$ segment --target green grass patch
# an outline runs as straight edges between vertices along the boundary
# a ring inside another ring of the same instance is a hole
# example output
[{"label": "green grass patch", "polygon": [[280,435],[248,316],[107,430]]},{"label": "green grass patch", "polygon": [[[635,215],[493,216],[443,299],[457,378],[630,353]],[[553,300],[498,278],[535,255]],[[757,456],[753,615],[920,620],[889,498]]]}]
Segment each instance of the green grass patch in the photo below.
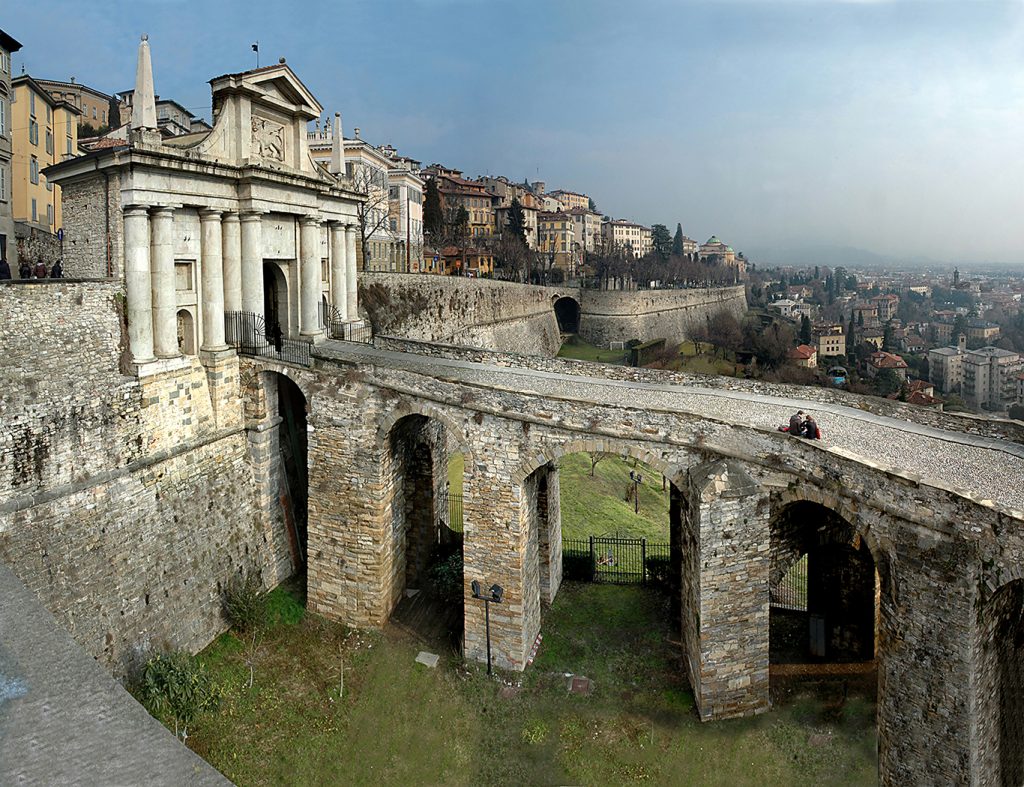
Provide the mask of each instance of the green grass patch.
[{"label": "green grass patch", "polygon": [[[872,784],[876,782],[874,703],[852,695],[840,709],[804,694],[780,710],[751,719],[705,724],[697,720],[678,645],[673,645],[665,598],[647,589],[566,583],[545,617],[543,646],[535,664],[524,673],[488,677],[482,665],[465,665],[438,643],[425,643],[398,629],[359,634],[310,614],[291,624],[279,618],[256,651],[253,687],[249,688],[244,645],[231,633],[221,637],[199,656],[226,691],[221,707],[196,722],[187,743],[238,785],[378,784],[387,785],[659,784],[763,785]],[[594,690],[588,695],[569,694],[565,672],[591,677]],[[413,662],[421,648],[445,654],[437,670]]]},{"label": "green grass patch", "polygon": [[[615,456],[608,456],[600,460],[591,475],[591,462],[588,454],[578,453],[563,457],[559,462],[559,479],[563,538],[585,538],[591,535],[606,536],[640,537],[662,543],[669,542],[669,484],[662,491],[662,474],[640,462]],[[639,488],[639,513],[634,513],[634,503],[626,498],[630,483],[629,470],[642,473],[643,481]]]},{"label": "green grass patch", "polygon": [[464,457],[462,453],[455,453],[450,456],[448,464],[448,471],[449,491],[453,494],[463,494]]},{"label": "green grass patch", "polygon": [[557,357],[584,361],[597,362],[612,365],[626,365],[626,356],[624,350],[612,350],[595,346],[584,341],[574,334],[567,341],[562,344]]}]

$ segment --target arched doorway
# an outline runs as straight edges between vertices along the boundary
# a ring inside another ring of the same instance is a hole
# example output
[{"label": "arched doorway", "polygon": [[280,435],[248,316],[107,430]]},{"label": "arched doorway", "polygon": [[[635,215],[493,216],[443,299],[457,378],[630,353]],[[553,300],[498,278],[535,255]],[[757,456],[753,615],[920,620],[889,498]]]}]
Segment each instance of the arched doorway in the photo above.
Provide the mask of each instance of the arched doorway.
[{"label": "arched doorway", "polygon": [[558,298],[554,304],[554,309],[560,333],[565,334],[578,334],[580,321],[580,305],[578,301],[571,297],[564,296]]},{"label": "arched doorway", "polygon": [[827,507],[810,501],[797,501],[786,506],[776,514],[771,523],[770,618],[771,656],[773,663],[832,662],[873,662],[875,655],[880,583],[868,545],[845,519]]},{"label": "arched doorway", "polygon": [[978,677],[979,724],[978,739],[983,746],[979,771],[979,784],[1024,785],[1024,670],[1024,580],[1017,579],[1003,585],[984,605],[980,614],[980,657],[977,671]]},{"label": "arched doorway", "polygon": [[390,429],[385,445],[385,473],[391,484],[390,511],[392,538],[388,548],[389,572],[391,577],[390,604],[393,618],[428,640],[447,642],[456,649],[461,641],[463,607],[462,552],[462,522],[450,521],[453,506],[450,497],[448,467],[450,452],[448,431],[441,421],[421,414],[410,414],[399,419]]},{"label": "arched doorway", "polygon": [[264,294],[264,313],[267,339],[272,339],[276,336],[289,336],[290,317],[287,279],[279,266],[272,262],[263,262]]},{"label": "arched doorway", "polygon": [[180,352],[185,355],[196,355],[196,347],[194,321],[193,317],[189,310],[182,309],[177,312],[177,331],[178,347]]},{"label": "arched doorway", "polygon": [[296,383],[285,375],[273,372],[263,372],[263,382],[265,391],[267,415],[273,427],[269,436],[271,443],[268,448],[273,458],[266,495],[276,500],[280,514],[279,529],[286,542],[292,573],[301,573],[305,569],[308,547],[308,456],[307,399]]}]

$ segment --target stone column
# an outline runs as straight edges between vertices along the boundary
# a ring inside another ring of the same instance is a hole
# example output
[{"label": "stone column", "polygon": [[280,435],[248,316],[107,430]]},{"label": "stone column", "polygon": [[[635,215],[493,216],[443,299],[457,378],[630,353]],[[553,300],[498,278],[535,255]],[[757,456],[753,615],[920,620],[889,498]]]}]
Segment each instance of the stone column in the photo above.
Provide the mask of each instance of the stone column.
[{"label": "stone column", "polygon": [[264,308],[262,232],[262,217],[258,212],[246,212],[241,215],[241,238],[240,242],[241,264],[240,280],[241,296],[241,310],[263,316]]},{"label": "stone column", "polygon": [[201,295],[202,300],[203,338],[201,350],[209,353],[228,349],[225,338],[222,241],[221,222],[221,212],[217,210],[205,209],[200,211],[201,229],[201,257],[202,279]]},{"label": "stone column", "polygon": [[177,307],[173,246],[174,207],[159,207],[154,209],[151,219],[151,281],[153,308],[153,334],[155,354],[160,358],[170,358],[179,356],[176,313]]},{"label": "stone column", "polygon": [[320,220],[313,216],[303,216],[300,220],[300,336],[314,339],[322,335],[319,316],[319,309],[321,301],[321,263],[319,254],[320,244]]},{"label": "stone column", "polygon": [[123,210],[125,245],[125,270],[129,342],[134,361],[138,364],[153,361],[152,288],[150,269],[150,233],[148,212],[146,206],[128,205]]},{"label": "stone column", "polygon": [[222,222],[222,244],[224,287],[224,308],[226,312],[236,312],[242,310],[242,290],[240,221],[238,213],[228,212],[223,215]]},{"label": "stone column", "polygon": [[344,225],[333,221],[330,227],[331,288],[330,286],[331,304],[337,311],[339,318],[344,321],[348,319],[347,298],[347,270],[346,266],[347,254],[346,231]]},{"label": "stone column", "polygon": [[346,226],[346,305],[347,320],[354,321],[359,319],[357,293],[357,278],[356,239],[357,225],[353,223]]}]

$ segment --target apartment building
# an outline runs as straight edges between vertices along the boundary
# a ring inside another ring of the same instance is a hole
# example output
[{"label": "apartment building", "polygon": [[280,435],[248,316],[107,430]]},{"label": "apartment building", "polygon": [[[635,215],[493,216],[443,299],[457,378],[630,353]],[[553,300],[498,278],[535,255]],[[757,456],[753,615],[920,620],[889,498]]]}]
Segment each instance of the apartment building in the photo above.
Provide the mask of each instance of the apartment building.
[{"label": "apartment building", "polygon": [[963,356],[963,371],[962,396],[966,404],[973,409],[1002,410],[1017,400],[1017,378],[1024,367],[1020,354],[991,346],[987,346],[976,350],[968,350]]},{"label": "apartment building", "polygon": [[566,190],[554,190],[549,192],[550,196],[558,200],[564,211],[570,211],[576,209],[584,209],[589,210],[590,202],[588,195]]},{"label": "apartment building", "polygon": [[12,175],[13,219],[29,228],[55,234],[62,226],[60,188],[48,182],[40,170],[77,154],[79,109],[72,104],[56,99],[29,75],[21,75],[11,80],[14,98],[12,113]]},{"label": "apartment building", "polygon": [[12,111],[13,91],[11,81],[11,55],[21,49],[21,44],[4,31],[0,29],[0,259],[6,259],[12,270],[12,275],[17,275],[18,265],[18,254],[15,239],[12,186],[12,136],[13,132]]},{"label": "apartment building", "polygon": [[591,211],[587,208],[577,207],[565,211],[571,218],[573,223],[574,241],[578,249],[587,252],[593,252],[600,248],[602,243],[602,218],[601,214]]},{"label": "apartment building", "polygon": [[846,339],[842,325],[837,323],[820,324],[813,327],[812,334],[817,351],[819,357],[840,356],[846,356]]},{"label": "apartment building", "polygon": [[567,212],[541,212],[538,217],[538,251],[553,262],[553,266],[566,271],[570,277],[575,275],[582,261],[575,246],[574,222],[571,214]]},{"label": "apartment building", "polygon": [[651,246],[651,230],[642,225],[622,219],[602,222],[603,245],[607,251],[620,250],[639,258],[649,251]]},{"label": "apartment building", "polygon": [[[77,82],[72,76],[69,81],[37,79],[37,84],[50,93],[53,98],[75,106],[80,112],[79,125],[83,127],[88,126],[95,132],[102,132],[121,124],[120,101],[113,96]],[[129,118],[126,113],[125,122]]]},{"label": "apartment building", "polygon": [[894,294],[888,293],[872,297],[869,300],[870,305],[874,306],[878,320],[883,323],[893,319],[896,317],[900,300],[898,296]]}]

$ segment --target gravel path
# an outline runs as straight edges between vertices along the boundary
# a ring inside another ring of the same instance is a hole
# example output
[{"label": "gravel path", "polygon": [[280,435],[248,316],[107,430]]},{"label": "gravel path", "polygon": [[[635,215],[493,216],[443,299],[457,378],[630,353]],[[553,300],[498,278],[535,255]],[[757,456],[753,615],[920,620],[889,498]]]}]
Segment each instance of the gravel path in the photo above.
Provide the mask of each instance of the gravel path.
[{"label": "gravel path", "polygon": [[785,423],[797,408],[814,413],[827,445],[837,447],[877,464],[935,480],[1018,510],[1024,510],[1024,446],[1001,440],[948,431],[868,413],[850,407],[718,389],[628,382],[428,357],[332,342],[319,351],[331,357],[412,371],[449,380],[573,400],[708,415],[730,423],[772,428]]}]

